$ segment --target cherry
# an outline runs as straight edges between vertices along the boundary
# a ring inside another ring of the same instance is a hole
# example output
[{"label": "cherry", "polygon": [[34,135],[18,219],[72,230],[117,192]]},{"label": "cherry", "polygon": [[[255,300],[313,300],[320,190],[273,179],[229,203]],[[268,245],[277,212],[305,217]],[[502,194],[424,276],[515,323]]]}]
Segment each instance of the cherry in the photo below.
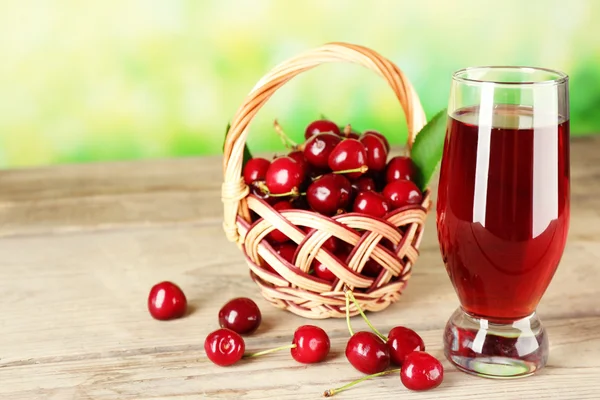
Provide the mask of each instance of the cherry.
[{"label": "cherry", "polygon": [[293,159],[305,168],[306,160],[305,160],[303,151],[297,150],[289,153],[287,156]]},{"label": "cherry", "polygon": [[423,339],[413,330],[402,326],[398,326],[389,331],[387,344],[389,349],[391,361],[394,364],[401,366],[408,355],[415,351],[424,351],[425,347]]},{"label": "cherry", "polygon": [[364,275],[370,277],[378,277],[383,267],[378,263],[370,258],[365,264],[361,272]]},{"label": "cherry", "polygon": [[335,134],[339,136],[341,135],[340,128],[334,122],[327,120],[323,119],[321,120],[317,120],[312,122],[306,127],[304,136],[306,140],[318,134],[327,132]]},{"label": "cherry", "polygon": [[380,194],[373,191],[363,191],[358,194],[354,202],[353,211],[370,215],[376,217],[381,218],[390,211],[390,207],[388,201]]},{"label": "cherry", "polygon": [[343,137],[347,139],[359,139],[360,137],[360,135],[358,133],[354,132],[350,132],[346,134],[345,132],[343,135]]},{"label": "cherry", "polygon": [[411,158],[404,156],[396,156],[391,159],[388,163],[386,170],[386,183],[389,183],[398,180],[402,179],[407,180],[414,180],[416,173],[416,168]]},{"label": "cherry", "polygon": [[374,136],[380,139],[384,145],[387,152],[389,152],[390,148],[390,146],[389,142],[385,136],[379,132],[374,130],[367,130],[361,135],[362,137],[367,136]]},{"label": "cherry", "polygon": [[147,303],[148,309],[152,317],[158,320],[167,320],[179,318],[185,315],[187,307],[187,299],[180,287],[173,283],[168,281],[163,281],[153,286],[150,291]]},{"label": "cherry", "polygon": [[342,173],[345,171],[354,171],[352,172],[347,172],[346,174],[349,179],[357,179],[366,171],[365,166],[367,166],[367,156],[365,146],[359,141],[355,139],[347,139],[337,144],[330,154],[328,160],[328,164],[332,171]]},{"label": "cherry", "polygon": [[444,372],[443,367],[436,358],[425,352],[420,351],[416,351],[409,354],[405,359],[401,369],[400,376],[401,380],[405,387],[411,390],[418,391],[432,389],[440,385],[443,379]]},{"label": "cherry", "polygon": [[260,186],[252,185],[251,184],[250,189],[250,190],[252,194],[268,203],[268,204],[273,205],[278,202],[282,200],[282,198],[280,197],[273,197],[269,195],[268,191],[263,191]]},{"label": "cherry", "polygon": [[385,145],[381,139],[381,138],[375,135],[362,135],[359,140],[364,146],[366,150],[367,161],[367,165],[370,171],[375,171],[375,172],[384,170],[386,168],[386,164],[388,152]]},{"label": "cherry", "polygon": [[249,185],[255,181],[265,179],[266,172],[270,164],[270,161],[263,158],[256,157],[258,158],[252,158],[248,161],[244,167],[243,171],[243,175],[245,183]]},{"label": "cherry", "polygon": [[304,179],[305,173],[303,166],[291,157],[279,157],[272,161],[266,172],[265,181],[271,195],[279,195],[297,192]]},{"label": "cherry", "polygon": [[304,149],[304,156],[308,163],[315,167],[323,169],[328,167],[328,163],[329,155],[342,139],[337,134],[329,133],[319,133],[306,141]]},{"label": "cherry", "polygon": [[346,208],[350,202],[351,186],[350,182],[343,176],[335,174],[326,174],[316,180],[308,187],[306,197],[309,204],[313,210],[325,215],[331,216]]},{"label": "cherry", "polygon": [[345,354],[349,362],[358,370],[366,374],[372,374],[384,371],[390,365],[390,355],[387,345],[374,333],[361,331],[354,334],[347,343]]},{"label": "cherry", "polygon": [[248,298],[239,297],[231,300],[224,305],[220,310],[218,316],[220,326],[231,330],[239,334],[251,334],[258,328],[261,322],[261,314],[260,310],[254,301]]},{"label": "cherry", "polygon": [[383,191],[383,196],[387,199],[393,210],[407,205],[416,204],[420,204],[422,201],[422,195],[417,186],[412,181],[406,180],[397,180],[387,184]]},{"label": "cherry", "polygon": [[308,364],[322,362],[327,356],[330,349],[330,340],[326,332],[319,327],[311,325],[305,325],[300,327],[295,331],[292,344],[296,346],[291,348],[291,355],[297,362]]},{"label": "cherry", "polygon": [[[333,281],[337,278],[335,274],[330,271],[328,267],[324,264],[322,264],[319,260],[315,259],[313,262],[313,267],[315,275],[320,278],[329,281]],[[345,249],[340,248],[333,254],[340,262],[344,263],[349,253],[345,251]]]},{"label": "cherry", "polygon": [[290,243],[281,243],[283,244],[275,245],[273,246],[276,253],[279,255],[288,262],[293,264],[294,257],[297,247],[297,245]]},{"label": "cherry", "polygon": [[229,329],[221,328],[209,334],[205,339],[204,348],[208,358],[214,363],[220,366],[228,366],[233,364],[240,360],[243,357],[245,349],[245,344],[243,338],[237,333]]},{"label": "cherry", "polygon": [[[272,242],[279,243],[283,243],[289,241],[289,237],[280,231],[276,229],[267,235],[268,240]],[[288,210],[294,208],[289,201],[281,201],[274,204],[273,207],[276,211]]]},{"label": "cherry", "polygon": [[360,178],[354,181],[352,181],[352,187],[356,193],[359,193],[363,191],[370,191],[368,190],[375,191],[376,189],[375,183],[372,178],[364,176],[361,176]]},{"label": "cherry", "polygon": [[313,266],[314,274],[318,277],[324,280],[329,281],[334,281],[336,278],[335,274],[334,274],[328,269],[326,265],[315,259],[313,262]]}]

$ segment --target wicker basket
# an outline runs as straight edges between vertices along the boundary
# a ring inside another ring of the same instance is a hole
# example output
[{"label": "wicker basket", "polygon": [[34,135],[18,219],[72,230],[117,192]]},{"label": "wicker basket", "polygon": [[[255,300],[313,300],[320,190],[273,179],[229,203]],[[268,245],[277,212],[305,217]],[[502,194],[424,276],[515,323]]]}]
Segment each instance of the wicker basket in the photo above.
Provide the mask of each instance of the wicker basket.
[{"label": "wicker basket", "polygon": [[[369,48],[345,43],[331,43],[285,61],[262,78],[246,98],[232,120],[224,148],[224,182],[222,188],[222,200],[224,204],[224,229],[228,239],[237,243],[245,255],[252,277],[267,300],[276,306],[307,318],[318,319],[333,317],[345,317],[346,307],[344,290],[352,288],[359,303],[365,310],[380,311],[397,301],[410,276],[411,270],[418,257],[418,249],[423,233],[425,219],[430,206],[429,190],[425,191],[422,204],[399,209],[387,215],[385,220],[357,213],[349,213],[331,217],[304,210],[286,210],[278,212],[265,202],[252,195],[241,176],[244,147],[250,121],[276,90],[298,74],[324,63],[337,62],[349,62],[359,64],[377,73],[386,80],[396,95],[405,114],[408,127],[407,151],[410,152],[415,135],[427,122],[418,97],[411,84],[396,65]],[[292,265],[279,256],[264,238],[277,228],[299,246]],[[331,235],[355,247],[345,263],[339,261],[322,245]],[[308,273],[314,258],[327,265],[337,278],[333,283],[322,280]],[[374,278],[360,274],[364,265],[371,257],[383,267],[378,277]],[[250,210],[254,211],[260,218],[252,224]],[[279,275],[270,272],[261,265],[268,263]],[[358,310],[352,305],[349,313],[356,315]],[[389,241],[387,247],[380,243],[384,238]],[[310,227],[312,231],[299,227]]]}]

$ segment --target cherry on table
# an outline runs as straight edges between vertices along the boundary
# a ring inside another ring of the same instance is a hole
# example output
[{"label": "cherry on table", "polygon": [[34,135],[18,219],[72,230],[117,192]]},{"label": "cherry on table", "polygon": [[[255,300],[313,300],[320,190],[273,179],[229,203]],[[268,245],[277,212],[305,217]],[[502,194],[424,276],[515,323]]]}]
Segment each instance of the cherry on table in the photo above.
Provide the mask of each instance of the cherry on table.
[{"label": "cherry on table", "polygon": [[218,316],[220,326],[231,330],[241,335],[253,333],[260,325],[262,318],[260,310],[254,301],[248,298],[241,297],[230,300],[220,310]]},{"label": "cherry on table", "polygon": [[338,211],[346,208],[350,202],[351,186],[350,182],[344,176],[336,174],[326,174],[316,180],[308,187],[307,191],[306,198],[311,208],[315,211],[328,216],[335,215]]},{"label": "cherry on table", "polygon": [[368,167],[370,171],[381,171],[385,169],[387,160],[388,152],[384,143],[379,136],[372,135],[362,135],[359,140],[364,146],[366,151],[366,162]]},{"label": "cherry on table", "polygon": [[354,334],[349,340],[346,347],[345,354],[349,362],[358,370],[366,374],[372,374],[384,371],[390,364],[390,357],[387,345],[374,333],[362,331]]},{"label": "cherry on table", "polygon": [[402,326],[398,326],[389,331],[387,344],[389,349],[391,362],[396,365],[401,366],[408,355],[415,351],[425,351],[425,345],[423,339],[413,330]]},{"label": "cherry on table", "polygon": [[221,328],[209,334],[205,340],[204,347],[207,357],[215,364],[222,366],[228,366],[237,362],[243,357],[245,349],[245,344],[243,338],[237,333],[229,329]]},{"label": "cherry on table", "polygon": [[327,356],[330,349],[330,340],[326,332],[319,327],[311,325],[305,325],[300,327],[295,331],[292,343],[296,347],[292,347],[290,351],[293,358],[298,362],[308,364],[322,362]]},{"label": "cherry on table", "polygon": [[417,186],[411,181],[401,179],[388,183],[383,190],[382,194],[387,200],[391,206],[392,209],[396,209],[408,205],[417,205],[422,203],[422,195]]},{"label": "cherry on table", "polygon": [[294,159],[289,157],[279,157],[272,161],[266,172],[265,179],[266,185],[271,195],[293,194],[302,185],[305,175],[304,167]]},{"label": "cherry on table", "polygon": [[331,133],[320,133],[309,138],[304,145],[304,156],[308,163],[315,167],[322,169],[328,168],[328,162],[329,156],[333,150],[342,139],[339,135]]},{"label": "cherry on table", "polygon": [[152,317],[158,320],[167,320],[179,318],[185,315],[187,307],[187,299],[180,287],[173,283],[168,281],[163,281],[153,286],[150,290],[147,303],[148,309]]},{"label": "cherry on table", "polygon": [[440,385],[443,379],[444,371],[442,364],[436,358],[425,352],[419,351],[415,351],[407,356],[402,366],[400,374],[401,380],[405,387],[414,391],[420,391],[432,389]]},{"label": "cherry on table", "polygon": [[[275,243],[284,243],[290,240],[289,237],[279,230],[275,229],[267,235],[268,240]],[[283,200],[274,204],[273,207],[276,211],[288,210],[294,208],[292,204],[288,201]]]},{"label": "cherry on table", "polygon": [[263,158],[257,157],[255,158],[251,158],[246,164],[243,169],[243,175],[245,183],[249,185],[258,180],[264,180],[268,168],[270,164],[270,161]]},{"label": "cherry on table", "polygon": [[365,146],[359,141],[355,139],[349,139],[339,142],[331,152],[328,159],[328,165],[332,171],[339,173],[343,173],[350,179],[357,179],[368,170],[367,161],[367,156]]},{"label": "cherry on table", "polygon": [[340,136],[341,134],[340,128],[334,122],[324,119],[320,119],[322,120],[317,120],[312,122],[306,127],[304,136],[306,140],[307,139],[312,138],[311,137],[321,133],[325,133],[329,132]]},{"label": "cherry on table", "polygon": [[390,206],[388,202],[385,197],[378,193],[373,191],[364,191],[359,193],[354,201],[353,211],[370,215],[376,217],[381,218],[390,211]]},{"label": "cherry on table", "polygon": [[388,163],[386,169],[386,184],[400,179],[407,180],[413,180],[416,176],[416,167],[413,161],[410,157],[402,156],[396,156],[391,159]]}]

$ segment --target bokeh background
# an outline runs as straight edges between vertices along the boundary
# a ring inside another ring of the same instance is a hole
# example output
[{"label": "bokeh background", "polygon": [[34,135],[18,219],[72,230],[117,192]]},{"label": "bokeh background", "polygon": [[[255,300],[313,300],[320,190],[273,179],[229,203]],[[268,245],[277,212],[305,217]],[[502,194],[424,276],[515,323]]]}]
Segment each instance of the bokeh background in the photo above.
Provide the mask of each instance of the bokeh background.
[{"label": "bokeh background", "polygon": [[[451,73],[461,67],[496,64],[529,65],[560,69],[571,75],[571,118],[573,135],[600,133],[600,0],[409,1],[275,0],[100,0],[5,0],[0,3],[0,168],[9,168],[51,164],[215,154],[221,151],[225,126],[249,90],[272,66],[298,53],[330,41],[348,41],[372,47],[399,65],[415,85],[429,117],[446,105]],[[350,122],[358,129],[378,129],[387,134],[395,144],[405,139],[404,117],[391,91],[378,76],[355,65],[324,65],[293,80],[273,97],[253,123],[248,146],[255,152],[282,149],[271,125],[276,117],[291,137],[299,139],[305,125],[322,114],[342,124]]]}]

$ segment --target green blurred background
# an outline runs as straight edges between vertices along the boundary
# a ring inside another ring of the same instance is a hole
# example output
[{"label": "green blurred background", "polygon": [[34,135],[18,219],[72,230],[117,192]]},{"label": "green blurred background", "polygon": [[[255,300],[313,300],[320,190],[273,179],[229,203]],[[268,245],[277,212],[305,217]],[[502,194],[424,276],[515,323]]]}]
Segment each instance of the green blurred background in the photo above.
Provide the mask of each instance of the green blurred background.
[{"label": "green blurred background", "polygon": [[[0,168],[66,163],[215,154],[221,151],[224,129],[249,89],[274,65],[298,53],[330,41],[346,41],[370,46],[400,65],[415,86],[429,117],[447,104],[451,72],[466,66],[501,64],[544,66],[563,70],[571,76],[571,118],[573,135],[600,132],[600,26],[595,16],[600,16],[600,0],[553,1],[549,0],[364,1],[318,0],[291,1],[175,0],[162,1],[138,0],[56,0],[52,1],[8,0],[0,2]],[[405,138],[404,117],[392,93],[380,78],[356,65],[326,65],[299,76],[277,93],[252,124],[249,145],[253,151],[277,150],[282,148],[272,129],[272,120],[277,117],[290,136],[299,140],[304,126],[322,113],[342,124],[350,122],[359,129],[379,129],[398,144]]]}]

